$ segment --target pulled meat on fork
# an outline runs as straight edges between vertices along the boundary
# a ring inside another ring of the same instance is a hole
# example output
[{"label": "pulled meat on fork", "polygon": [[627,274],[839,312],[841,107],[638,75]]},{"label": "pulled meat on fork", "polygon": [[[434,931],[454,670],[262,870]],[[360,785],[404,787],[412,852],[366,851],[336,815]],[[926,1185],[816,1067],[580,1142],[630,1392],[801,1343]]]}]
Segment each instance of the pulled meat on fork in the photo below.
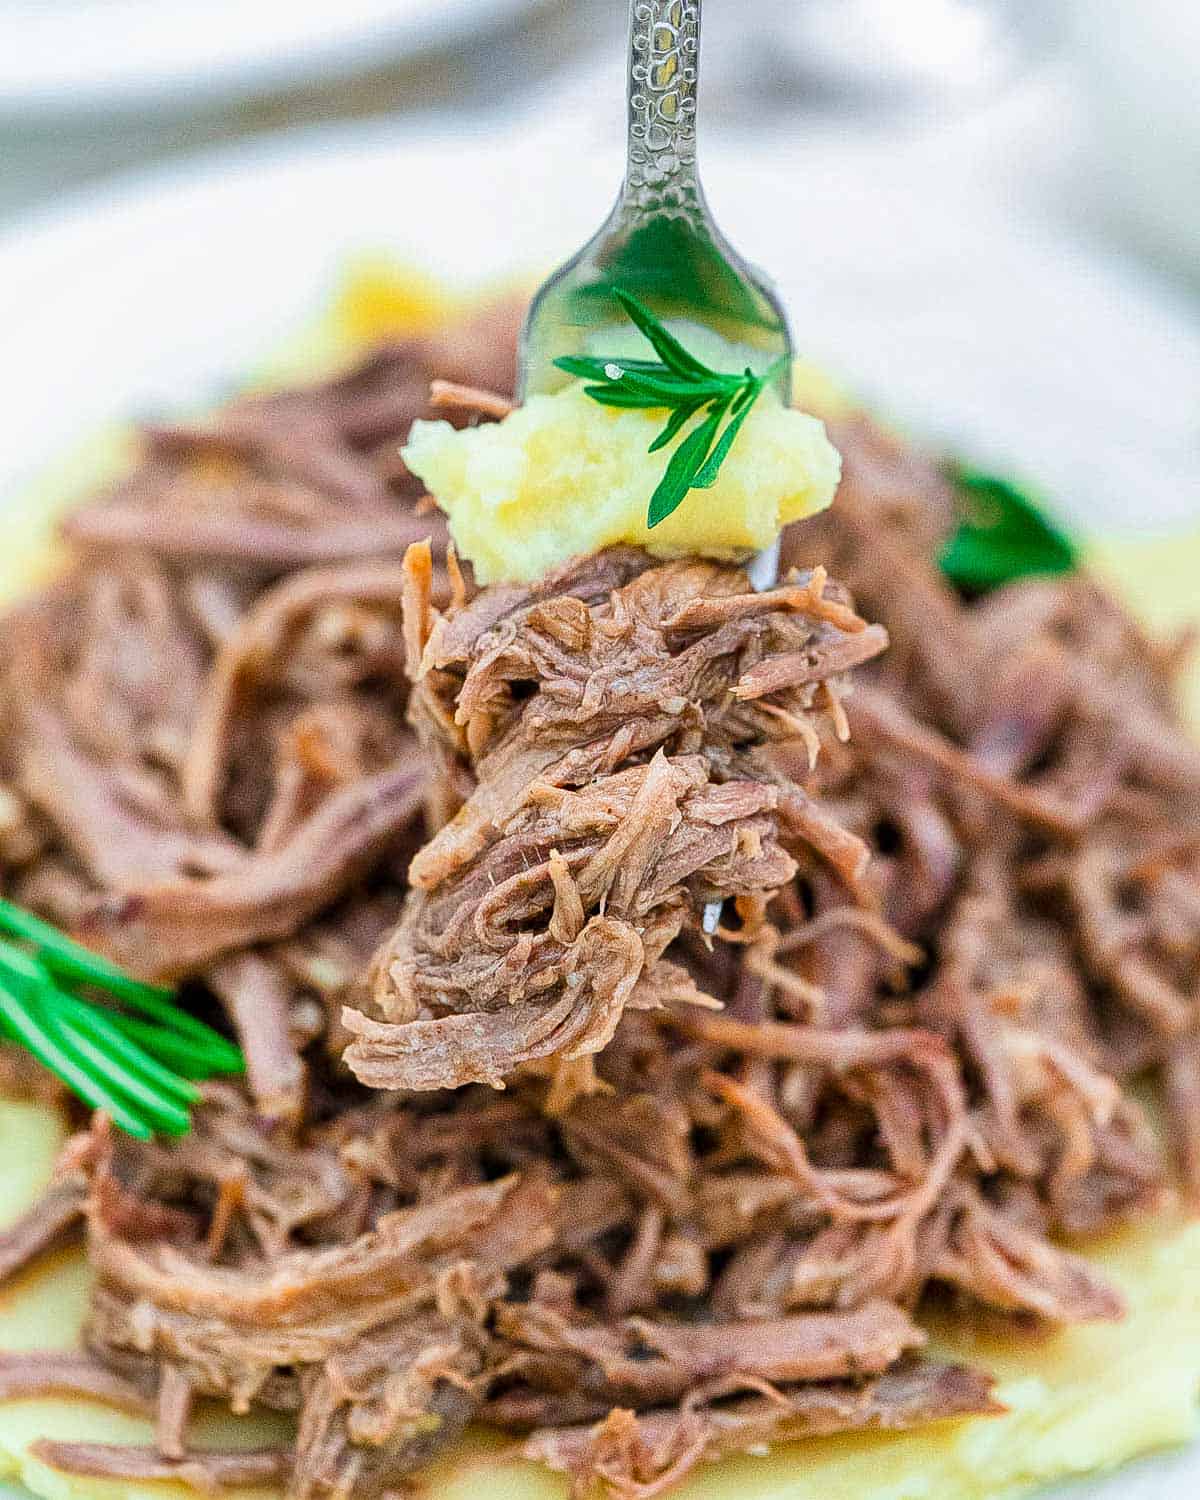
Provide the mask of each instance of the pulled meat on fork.
[{"label": "pulled meat on fork", "polygon": [[[816,757],[818,716],[838,713],[847,672],[885,649],[886,635],[860,618],[820,568],[758,595],[736,567],[691,559],[659,564],[634,549],[614,549],[571,564],[535,586],[485,589],[476,600],[435,616],[422,587],[432,575],[428,549],[416,549],[406,561],[413,584],[407,629],[417,673],[410,716],[431,749],[467,757],[476,782],[466,802],[412,860],[403,918],[372,964],[369,1000],[381,1019],[347,1009],[343,1021],[355,1038],[345,1059],[360,1080],[375,1088],[436,1089],[483,1081],[498,1085],[521,1064],[537,1059],[578,1060],[607,1046],[626,1007],[654,1006],[670,983],[662,955],[708,901],[736,902],[744,942],[757,935],[767,903],[797,872],[786,846],[801,847],[815,811],[766,763],[759,746],[802,736]],[[840,875],[859,875],[866,849],[832,831],[817,843],[836,847]]]}]

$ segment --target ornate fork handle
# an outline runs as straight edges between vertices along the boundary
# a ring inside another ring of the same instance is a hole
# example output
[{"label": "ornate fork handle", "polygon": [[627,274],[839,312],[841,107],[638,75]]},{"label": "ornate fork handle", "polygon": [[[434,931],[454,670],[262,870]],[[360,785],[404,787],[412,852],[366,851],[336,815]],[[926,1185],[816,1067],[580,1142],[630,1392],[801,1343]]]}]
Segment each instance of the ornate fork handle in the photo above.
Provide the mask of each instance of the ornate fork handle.
[{"label": "ornate fork handle", "polygon": [[627,164],[622,203],[626,220],[664,216],[698,221],[703,210],[696,165],[696,126],[701,0],[630,0],[630,39],[628,81],[628,131]]}]

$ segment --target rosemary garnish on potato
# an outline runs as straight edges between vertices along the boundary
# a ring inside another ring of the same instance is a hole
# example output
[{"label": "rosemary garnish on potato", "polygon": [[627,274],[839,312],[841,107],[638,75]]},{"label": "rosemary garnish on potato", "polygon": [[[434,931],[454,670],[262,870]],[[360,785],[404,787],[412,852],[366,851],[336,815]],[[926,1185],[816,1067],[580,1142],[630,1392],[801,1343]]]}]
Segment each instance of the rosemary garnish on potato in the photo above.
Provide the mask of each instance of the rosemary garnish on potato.
[{"label": "rosemary garnish on potato", "polygon": [[642,303],[625,291],[615,290],[614,296],[657,353],[659,360],[573,356],[556,359],[556,367],[587,382],[584,393],[598,402],[612,407],[669,410],[670,416],[648,451],[656,452],[676,441],[692,418],[703,417],[678,443],[650,500],[646,522],[651,529],[673,513],[690,490],[710,488],[756,400],[767,387],[779,379],[789,360],[785,354],[758,375],[748,367],[738,374],[716,372],[689,351]]}]

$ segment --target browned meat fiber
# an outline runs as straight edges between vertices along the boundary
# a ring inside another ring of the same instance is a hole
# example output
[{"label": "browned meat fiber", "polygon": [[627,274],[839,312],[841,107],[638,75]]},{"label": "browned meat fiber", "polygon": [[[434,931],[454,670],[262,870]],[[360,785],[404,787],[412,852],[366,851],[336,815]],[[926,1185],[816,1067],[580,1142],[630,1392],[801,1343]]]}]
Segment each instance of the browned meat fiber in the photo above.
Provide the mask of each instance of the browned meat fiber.
[{"label": "browned meat fiber", "polygon": [[[236,402],[205,424],[152,429],[140,469],[67,523],[75,560],[56,584],[0,622],[0,889],[146,974],[182,979],[184,1001],[226,1014],[249,1059],[246,1084],[210,1084],[189,1137],[145,1146],[82,1119],[49,1196],[0,1240],[0,1275],[83,1231],[95,1272],[84,1349],[0,1361],[0,1400],[71,1391],[157,1416],[155,1447],[46,1442],[38,1457],[64,1471],[194,1484],[285,1482],[294,1500],[384,1495],[475,1419],[501,1427],[584,1494],[650,1500],[704,1460],[811,1433],[896,1428],[994,1410],[987,1378],[922,1353],[921,1300],[931,1291],[1027,1324],[1120,1316],[1120,1302],[1069,1243],[1154,1207],[1171,1175],[1128,1082],[1156,1077],[1184,1182],[1200,1199],[1200,759],[1173,706],[1183,643],[1153,643],[1087,575],[1022,582],[969,602],[944,583],[934,560],[954,521],[954,494],[936,465],[858,420],[836,430],[847,474],[833,511],[788,533],[789,582],[755,597],[736,568],[610,550],[532,588],[472,590],[395,454],[436,377],[460,421],[502,414],[513,374],[512,317],[496,312],[313,388]],[[191,1404],[201,1396],[293,1415],[291,1446],[251,1455],[197,1451],[189,1441]],[[0,1052],[3,1087],[47,1094],[24,1054]],[[706,940],[697,918],[706,900],[725,899],[723,930]]]},{"label": "browned meat fiber", "polygon": [[[739,569],[694,559],[657,565],[636,549],[613,549],[568,566],[534,587],[491,589],[439,616],[428,601],[433,568],[427,547],[410,553],[409,631],[417,684],[409,714],[434,762],[462,756],[474,783],[465,802],[412,861],[404,918],[373,961],[369,1000],[383,1022],[348,1009],[343,1021],[356,1038],[345,1057],[354,1074],[371,1087],[414,1090],[501,1082],[520,1065],[540,1058],[579,1061],[607,1046],[624,1011],[685,997],[689,987],[662,957],[686,926],[695,930],[706,902],[732,902],[743,944],[759,935],[767,902],[798,873],[787,844],[812,862],[804,831],[819,816],[799,791],[775,773],[760,747],[802,736],[815,755],[820,717],[838,713],[847,670],[877,655],[886,646],[885,632],[864,622],[819,567],[770,592],[754,594]],[[867,851],[833,827],[817,842],[836,845],[836,872],[852,881]]]}]

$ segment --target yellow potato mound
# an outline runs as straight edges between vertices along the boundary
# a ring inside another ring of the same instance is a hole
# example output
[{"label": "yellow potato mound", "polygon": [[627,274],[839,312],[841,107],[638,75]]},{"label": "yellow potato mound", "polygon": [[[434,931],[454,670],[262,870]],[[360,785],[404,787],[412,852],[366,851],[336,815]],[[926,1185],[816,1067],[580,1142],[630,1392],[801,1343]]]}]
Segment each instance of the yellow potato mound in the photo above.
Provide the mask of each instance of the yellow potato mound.
[{"label": "yellow potato mound", "polygon": [[[1092,1250],[1091,1259],[1126,1295],[1130,1315],[1120,1324],[1078,1328],[1031,1338],[1002,1337],[959,1320],[933,1327],[934,1352],[993,1370],[1007,1415],[963,1420],[907,1434],[842,1436],[777,1447],[769,1456],[728,1459],[697,1472],[677,1492],[678,1500],[1012,1500],[1054,1480],[1113,1467],[1139,1454],[1195,1436],[1200,1378],[1200,1222],[1168,1214]],[[30,1457],[28,1447],[41,1436],[115,1442],[151,1442],[151,1424],[90,1400],[0,1402],[0,1479],[15,1479],[44,1500],[194,1500],[194,1493],[173,1482],[117,1482],[59,1474]],[[0,1351],[74,1347],[86,1306],[88,1273],[84,1255],[64,1251],[0,1292]],[[430,1500],[564,1500],[568,1487],[561,1477],[512,1457],[512,1444],[476,1432],[421,1477],[416,1489]],[[47,1182],[65,1127],[55,1111],[44,1106],[0,1100],[0,1229],[20,1215]],[[1195,618],[1200,537],[1174,545],[1173,588],[1164,589],[1161,570],[1144,568],[1138,548],[1107,549],[1103,559],[1108,576],[1137,603],[1153,578],[1155,622],[1164,627]],[[68,494],[81,494],[87,466],[82,454],[29,504],[0,516],[0,559],[20,564],[0,573],[0,598],[46,570],[46,553],[29,544],[31,518],[60,511]],[[333,318],[311,334],[314,354],[371,340],[362,309],[372,301],[387,312],[387,332],[397,333],[409,307],[401,275],[391,296],[374,264],[369,299],[347,287]],[[196,1423],[196,1445],[258,1447],[277,1442],[287,1429],[270,1417],[236,1419],[212,1409]],[[266,1500],[271,1491],[230,1489],[229,1500]],[[110,468],[113,454],[106,448],[91,472]],[[289,378],[300,373],[294,350],[288,361]],[[712,499],[701,491],[686,504]]]},{"label": "yellow potato mound", "polygon": [[673,514],[650,531],[646,523],[647,506],[673,450],[648,452],[669,413],[660,410],[616,409],[599,405],[576,383],[551,396],[536,396],[502,421],[456,431],[448,422],[416,422],[402,456],[439,502],[460,553],[471,561],[480,582],[537,578],[570,556],[593,552],[620,541],[642,545],[661,557],[695,552],[724,558],[768,545],[784,524],[827,507],[840,478],[840,459],[818,418],[784,407],[772,392],[764,392],[750,413],[712,488],[690,491]]}]

